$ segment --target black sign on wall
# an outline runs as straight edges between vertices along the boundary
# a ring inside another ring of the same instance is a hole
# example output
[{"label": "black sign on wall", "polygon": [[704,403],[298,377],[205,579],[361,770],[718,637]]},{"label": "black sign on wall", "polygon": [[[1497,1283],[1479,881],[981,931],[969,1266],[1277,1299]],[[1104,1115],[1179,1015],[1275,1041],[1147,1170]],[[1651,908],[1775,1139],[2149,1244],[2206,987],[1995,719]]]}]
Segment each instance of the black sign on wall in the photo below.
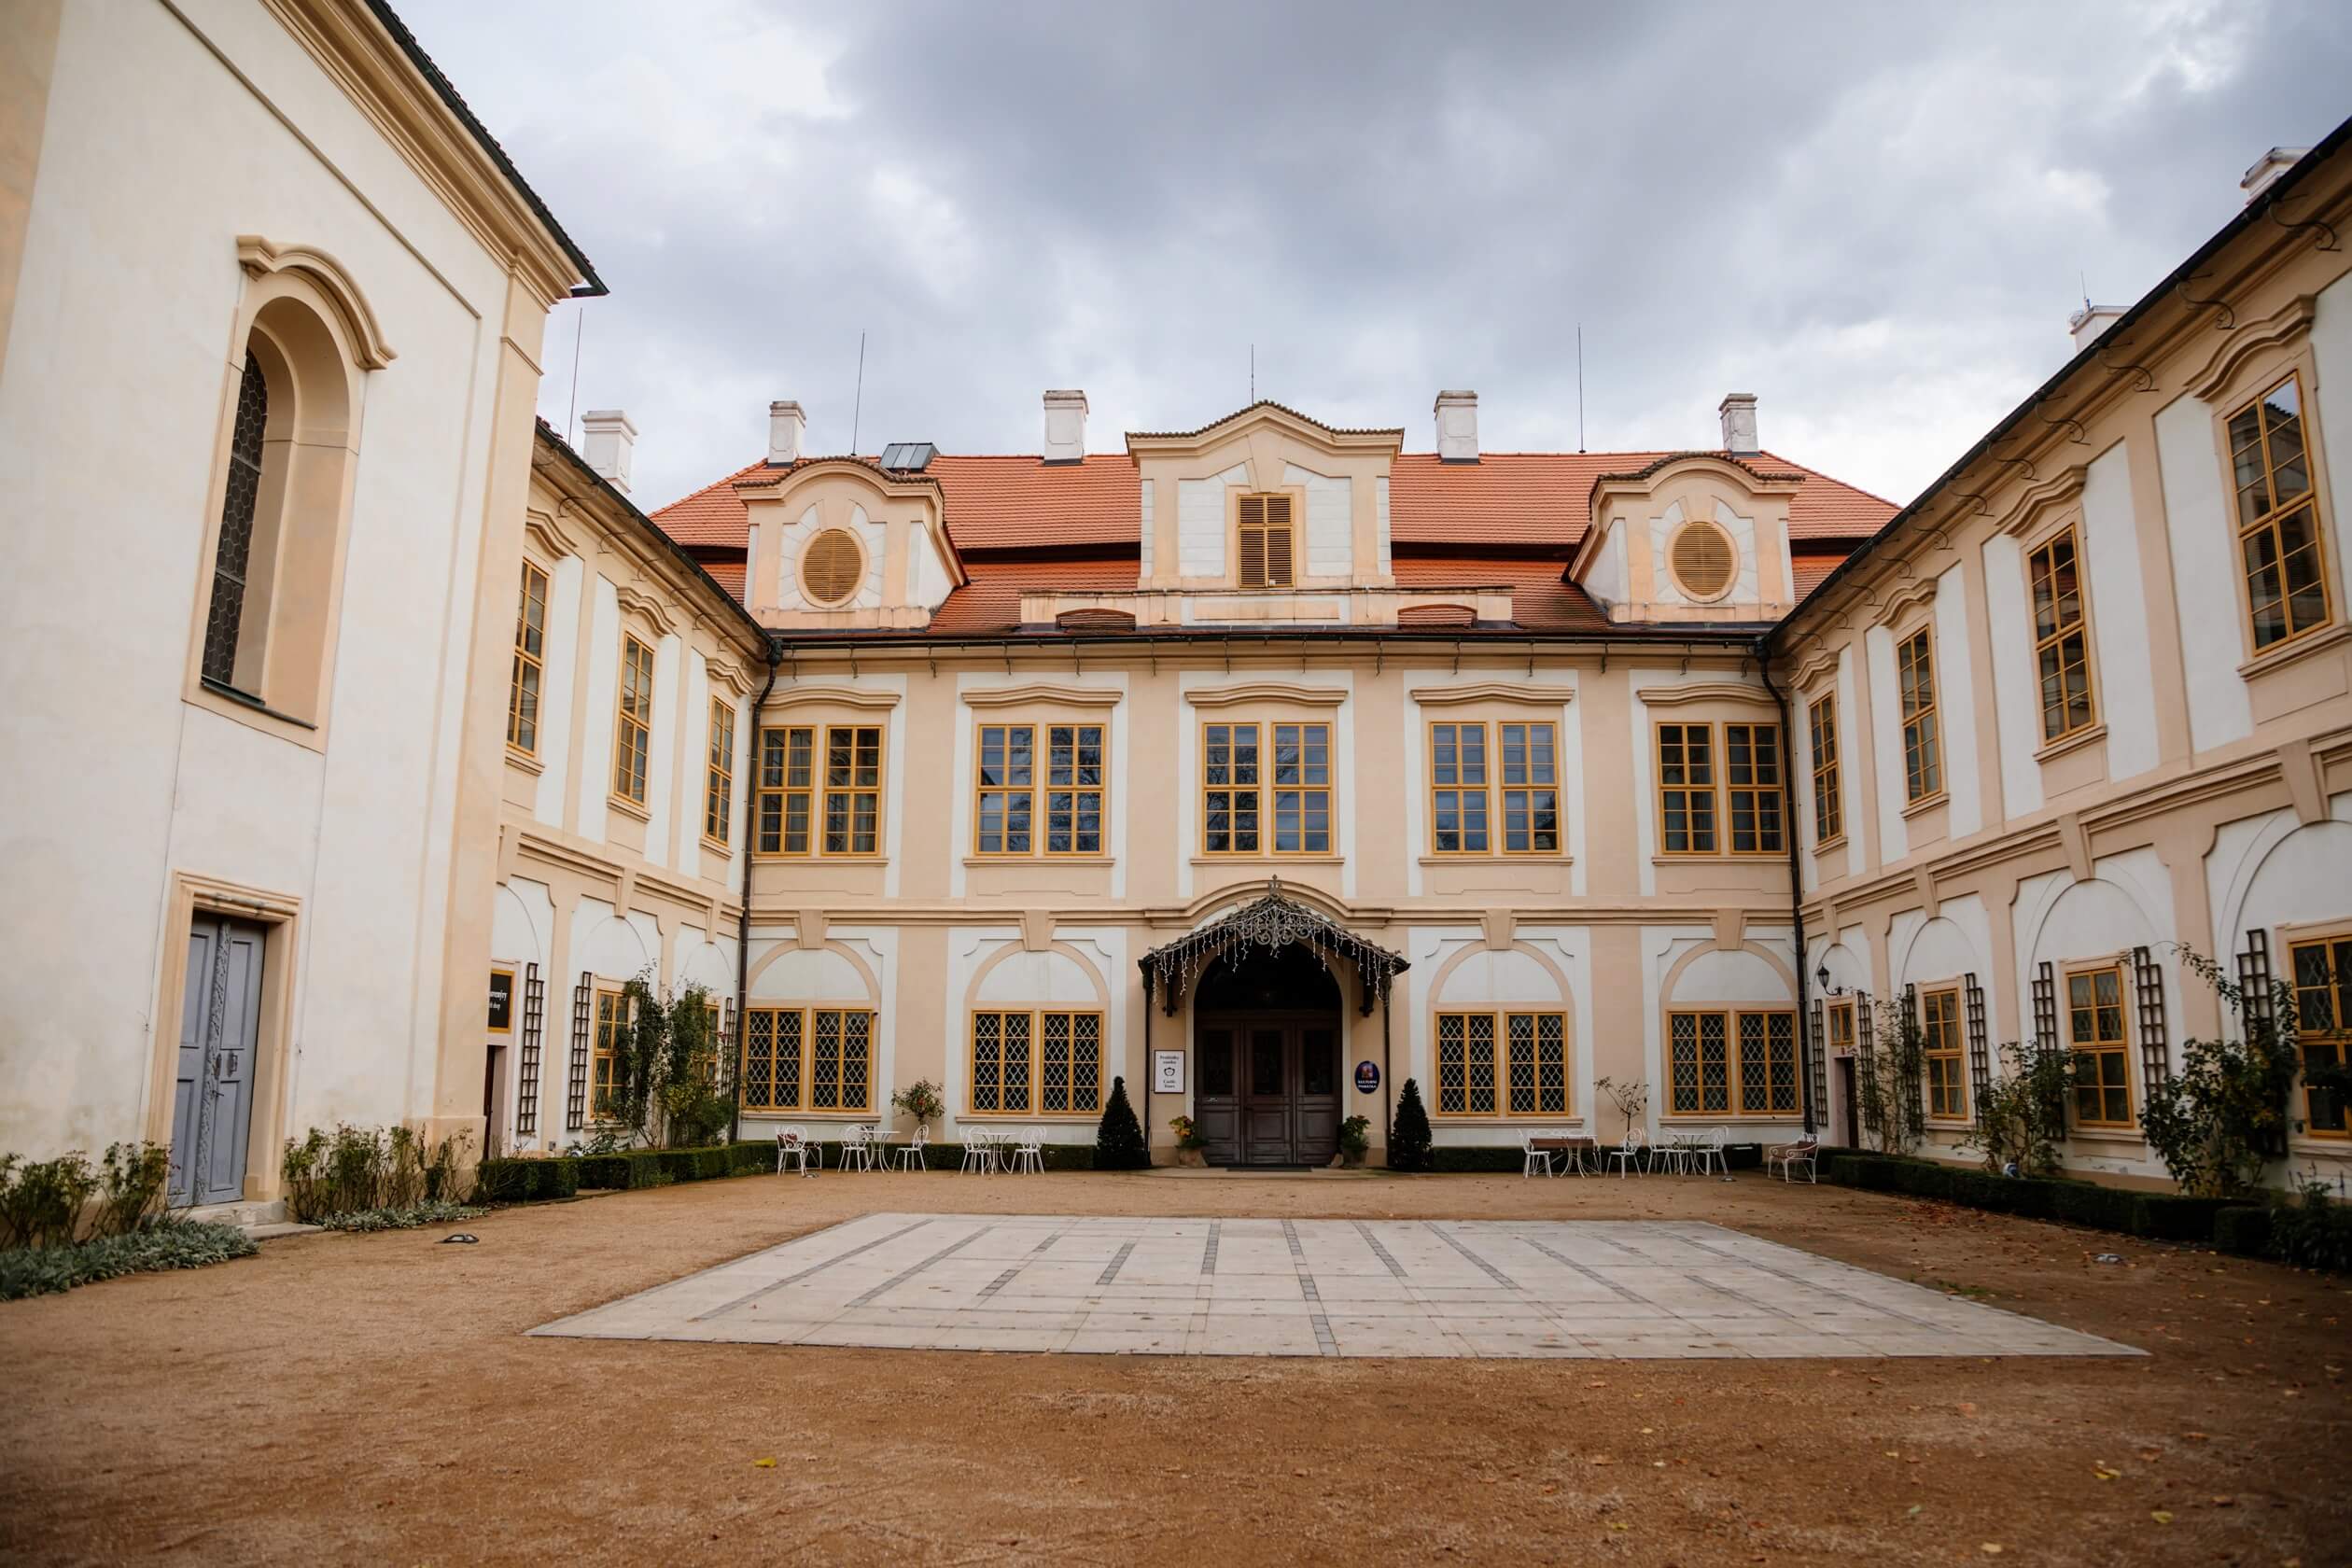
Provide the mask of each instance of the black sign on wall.
[{"label": "black sign on wall", "polygon": [[508,969],[493,969],[490,973],[487,1017],[487,1029],[491,1033],[511,1033],[514,998],[514,973]]}]

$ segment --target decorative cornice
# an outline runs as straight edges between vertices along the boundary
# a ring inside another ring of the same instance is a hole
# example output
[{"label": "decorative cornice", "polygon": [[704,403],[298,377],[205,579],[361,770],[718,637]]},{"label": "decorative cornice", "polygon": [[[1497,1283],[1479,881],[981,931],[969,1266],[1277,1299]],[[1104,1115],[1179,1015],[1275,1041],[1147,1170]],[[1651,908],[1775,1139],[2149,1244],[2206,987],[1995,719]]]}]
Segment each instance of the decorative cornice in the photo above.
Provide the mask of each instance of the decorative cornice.
[{"label": "decorative cornice", "polygon": [[706,661],[706,674],[711,681],[724,685],[740,696],[749,695],[751,691],[751,684],[746,671],[730,660],[709,656]]},{"label": "decorative cornice", "polygon": [[1479,702],[1505,702],[1551,707],[1564,706],[1574,700],[1575,688],[1563,686],[1492,680],[1461,685],[1417,687],[1409,690],[1408,696],[1421,707],[1455,706]]},{"label": "decorative cornice", "polygon": [[881,710],[894,708],[901,702],[901,694],[895,692],[841,686],[808,686],[795,685],[779,690],[771,695],[765,706],[771,709],[816,706]]},{"label": "decorative cornice", "polygon": [[1277,702],[1295,707],[1336,707],[1344,704],[1351,695],[1345,688],[1312,687],[1288,682],[1262,681],[1188,691],[1185,694],[1188,703],[1197,707],[1222,707],[1254,702]]},{"label": "decorative cornice", "polygon": [[1647,707],[1667,707],[1703,702],[1729,702],[1766,707],[1773,706],[1771,695],[1760,687],[1738,682],[1695,682],[1685,684],[1638,689],[1635,694]]},{"label": "decorative cornice", "polygon": [[574,553],[574,548],[554,527],[553,520],[537,511],[525,511],[523,526],[525,539],[534,544],[556,561]]},{"label": "decorative cornice", "polygon": [[1007,687],[993,687],[967,690],[961,693],[961,701],[970,707],[997,708],[1043,705],[1106,708],[1117,706],[1125,694],[1117,688],[1040,681]]},{"label": "decorative cornice", "polygon": [[236,237],[239,263],[247,275],[259,279],[282,272],[295,273],[325,294],[341,318],[357,363],[366,371],[385,368],[397,356],[384,337],[378,321],[361,288],[342,263],[328,252],[305,245],[281,245],[257,234],[242,234]]},{"label": "decorative cornice", "polygon": [[2189,372],[2185,379],[2190,392],[2207,401],[2225,389],[2255,357],[2283,351],[2308,335],[2316,316],[2316,296],[2302,293],[2264,319],[2247,324],[2228,335],[2201,369]]},{"label": "decorative cornice", "polygon": [[1889,591],[1879,607],[1877,623],[1889,626],[1915,609],[1931,604],[1936,596],[1939,580],[1937,576],[1920,576],[1902,582]]},{"label": "decorative cornice", "polygon": [[616,597],[623,609],[636,612],[646,618],[664,635],[675,635],[682,623],[675,608],[661,597],[649,594],[631,584],[615,584]]},{"label": "decorative cornice", "polygon": [[2022,490],[1995,522],[1995,532],[2021,537],[2033,532],[2049,512],[2077,504],[2087,479],[2087,465],[2074,464],[2046,481]]}]

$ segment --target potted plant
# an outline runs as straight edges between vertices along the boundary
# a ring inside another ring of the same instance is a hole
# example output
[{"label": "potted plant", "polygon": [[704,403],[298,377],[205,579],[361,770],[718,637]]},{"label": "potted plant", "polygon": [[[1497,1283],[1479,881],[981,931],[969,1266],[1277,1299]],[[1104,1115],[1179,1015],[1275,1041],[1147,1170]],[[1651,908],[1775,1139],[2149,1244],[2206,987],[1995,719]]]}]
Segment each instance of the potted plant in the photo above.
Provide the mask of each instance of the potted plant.
[{"label": "potted plant", "polygon": [[923,1130],[927,1140],[931,1124],[943,1116],[945,1109],[938,1085],[926,1078],[917,1080],[914,1084],[894,1093],[891,1098],[891,1104],[914,1120]]},{"label": "potted plant", "polygon": [[1180,1114],[1170,1119],[1169,1125],[1176,1135],[1178,1165],[1193,1167],[1205,1167],[1205,1157],[1202,1152],[1205,1143],[1193,1118],[1188,1115]]},{"label": "potted plant", "polygon": [[1342,1164],[1346,1169],[1363,1168],[1369,1149],[1368,1118],[1361,1113],[1348,1117],[1340,1124],[1337,1136]]}]

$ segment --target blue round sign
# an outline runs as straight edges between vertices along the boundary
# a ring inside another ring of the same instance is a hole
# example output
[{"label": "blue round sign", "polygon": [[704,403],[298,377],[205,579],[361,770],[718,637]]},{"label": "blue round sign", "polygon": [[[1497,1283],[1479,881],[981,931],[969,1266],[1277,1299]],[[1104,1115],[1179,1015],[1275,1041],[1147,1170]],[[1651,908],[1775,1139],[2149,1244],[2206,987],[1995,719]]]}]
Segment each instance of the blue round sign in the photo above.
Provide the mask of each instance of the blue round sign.
[{"label": "blue round sign", "polygon": [[1356,1090],[1360,1093],[1370,1094],[1378,1091],[1380,1082],[1379,1066],[1369,1058],[1357,1063],[1354,1075]]}]

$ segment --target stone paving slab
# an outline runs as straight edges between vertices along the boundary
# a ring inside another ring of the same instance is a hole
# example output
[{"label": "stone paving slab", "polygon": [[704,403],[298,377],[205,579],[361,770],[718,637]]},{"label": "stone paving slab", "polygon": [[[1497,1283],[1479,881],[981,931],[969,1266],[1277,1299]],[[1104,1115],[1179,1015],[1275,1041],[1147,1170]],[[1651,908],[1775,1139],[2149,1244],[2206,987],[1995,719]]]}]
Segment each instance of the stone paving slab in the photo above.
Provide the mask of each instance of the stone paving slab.
[{"label": "stone paving slab", "polygon": [[531,1330],[534,1336],[874,1348],[1205,1355],[1523,1358],[1710,1358],[2140,1355],[2134,1348],[1701,1222],[1244,1220],[873,1213]]}]

